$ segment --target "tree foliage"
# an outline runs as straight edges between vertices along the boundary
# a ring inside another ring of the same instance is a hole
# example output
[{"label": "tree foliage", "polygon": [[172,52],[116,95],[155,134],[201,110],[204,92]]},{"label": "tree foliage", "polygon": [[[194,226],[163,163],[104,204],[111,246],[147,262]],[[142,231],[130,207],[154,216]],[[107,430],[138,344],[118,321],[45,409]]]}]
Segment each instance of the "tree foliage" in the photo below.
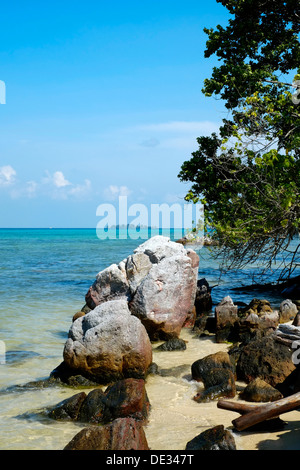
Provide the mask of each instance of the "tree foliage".
[{"label": "tree foliage", "polygon": [[211,77],[204,81],[203,94],[223,100],[227,113],[217,134],[197,138],[199,149],[193,153],[191,159],[183,163],[179,176],[180,180],[193,183],[186,196],[186,200],[201,201],[205,204],[206,223],[214,229],[214,236],[219,240],[220,250],[228,267],[237,267],[256,262],[259,255],[265,268],[270,268],[280,255],[282,259],[280,278],[288,278],[299,265],[300,244],[290,242],[299,234],[300,218],[300,96],[297,87],[300,83],[300,51],[299,38],[300,24],[298,0],[217,0],[225,6],[232,15],[226,27],[219,26],[215,29],[205,29],[208,36],[204,57],[218,56],[220,66],[213,68]]}]

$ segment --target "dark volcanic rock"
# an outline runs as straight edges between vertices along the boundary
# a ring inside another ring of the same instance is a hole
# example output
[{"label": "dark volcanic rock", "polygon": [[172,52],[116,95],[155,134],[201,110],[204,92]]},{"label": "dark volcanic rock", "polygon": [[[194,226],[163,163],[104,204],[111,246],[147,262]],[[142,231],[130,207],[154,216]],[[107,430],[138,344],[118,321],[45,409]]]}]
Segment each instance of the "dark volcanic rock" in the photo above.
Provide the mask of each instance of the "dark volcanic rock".
[{"label": "dark volcanic rock", "polygon": [[48,415],[51,419],[60,420],[77,420],[82,404],[86,398],[86,394],[83,392],[75,395],[57,404],[53,409],[49,411]]},{"label": "dark volcanic rock", "polygon": [[104,423],[105,402],[106,396],[102,390],[98,388],[98,389],[91,390],[83,402],[78,415],[77,420],[81,422],[90,423]]},{"label": "dark volcanic rock", "polygon": [[104,426],[95,426],[84,428],[65,446],[64,450],[149,450],[147,441],[141,421],[137,421],[132,418],[119,418]]},{"label": "dark volcanic rock", "polygon": [[233,435],[229,431],[225,430],[223,424],[207,430],[200,434],[186,444],[186,450],[236,450],[236,446],[235,441]]},{"label": "dark volcanic rock", "polygon": [[210,312],[212,308],[212,303],[211,290],[209,285],[207,281],[204,278],[197,281],[197,286],[195,302],[196,314],[196,316],[202,315],[201,314]]},{"label": "dark volcanic rock", "polygon": [[236,393],[235,378],[235,367],[228,353],[224,352],[219,352],[208,356],[207,356],[193,363],[191,368],[192,372],[192,379],[203,382],[205,390],[198,393],[194,398],[195,401],[202,402],[222,397],[234,397]]},{"label": "dark volcanic rock", "polygon": [[259,339],[251,341],[241,349],[241,352],[237,361],[237,378],[246,382],[247,383],[258,377],[274,387],[278,384],[282,383],[295,369],[292,359],[292,351],[286,346],[275,341],[272,335],[269,335]]},{"label": "dark volcanic rock", "polygon": [[99,388],[92,390],[87,395],[83,392],[67,399],[59,403],[54,407],[48,411],[48,416],[53,419],[60,420],[72,420],[80,422],[86,422],[95,424],[100,423],[104,424],[112,421],[117,418],[131,417],[137,420],[146,421],[148,417],[150,409],[150,403],[146,392],[144,379],[130,379],[132,378],[119,381],[110,386],[104,391]]},{"label": "dark volcanic rock", "polygon": [[155,349],[159,350],[164,351],[185,350],[186,348],[186,342],[183,340],[179,338],[171,338],[171,339],[162,344]]},{"label": "dark volcanic rock", "polygon": [[272,402],[283,398],[283,395],[276,389],[270,385],[260,378],[257,378],[250,382],[240,395],[243,400],[251,402]]}]

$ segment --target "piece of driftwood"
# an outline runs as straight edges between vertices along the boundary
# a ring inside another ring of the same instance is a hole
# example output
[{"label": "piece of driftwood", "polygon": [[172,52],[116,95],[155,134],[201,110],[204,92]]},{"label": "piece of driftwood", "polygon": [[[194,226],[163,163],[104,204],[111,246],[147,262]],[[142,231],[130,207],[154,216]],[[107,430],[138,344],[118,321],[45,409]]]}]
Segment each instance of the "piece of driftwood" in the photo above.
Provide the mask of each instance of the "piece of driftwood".
[{"label": "piece of driftwood", "polygon": [[239,412],[243,415],[231,422],[237,430],[241,431],[257,424],[261,422],[278,416],[284,413],[291,411],[300,407],[300,392],[297,393],[276,401],[262,405],[244,405],[231,402],[224,400],[219,400],[217,407]]},{"label": "piece of driftwood", "polygon": [[231,401],[224,399],[220,399],[217,404],[217,407],[223,409],[240,413],[242,415],[243,415],[252,411],[256,408],[257,408],[257,405],[251,404],[247,404]]}]

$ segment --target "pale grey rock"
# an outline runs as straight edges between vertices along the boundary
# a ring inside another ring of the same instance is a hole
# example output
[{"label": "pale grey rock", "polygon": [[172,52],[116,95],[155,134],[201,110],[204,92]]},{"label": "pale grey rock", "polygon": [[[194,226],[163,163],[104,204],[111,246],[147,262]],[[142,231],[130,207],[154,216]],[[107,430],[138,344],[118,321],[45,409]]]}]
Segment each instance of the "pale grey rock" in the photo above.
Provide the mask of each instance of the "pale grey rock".
[{"label": "pale grey rock", "polygon": [[124,377],[143,377],[152,361],[152,347],[146,330],[138,318],[131,315],[126,300],[112,300],[101,304],[92,311],[74,321],[69,332],[69,337],[65,345],[63,355],[65,363],[72,369],[78,370],[82,375],[93,378],[100,383],[104,383]]},{"label": "pale grey rock", "polygon": [[194,305],[197,285],[197,279],[191,259],[185,253],[184,255],[178,254],[171,256],[162,258],[159,263],[153,265],[148,274],[137,288],[134,298],[130,304],[130,308],[133,314],[139,317],[146,327],[151,339],[160,338],[165,339],[178,336],[187,317]]},{"label": "pale grey rock", "polygon": [[127,258],[126,267],[126,273],[128,282],[132,296],[135,293],[138,286],[143,280],[147,275],[152,267],[152,264],[150,260],[149,256],[142,252],[139,252],[131,255]]},{"label": "pale grey rock", "polygon": [[298,309],[296,305],[289,299],[285,299],[287,300],[282,301],[280,305],[279,312],[280,322],[283,323],[291,321],[295,318],[298,312]]},{"label": "pale grey rock", "polygon": [[130,292],[128,281],[126,275],[125,262],[118,264],[120,265],[113,264],[97,274],[96,279],[86,295],[86,304],[92,309],[104,302],[118,298],[123,297],[127,298],[129,296]]},{"label": "pale grey rock", "polygon": [[145,326],[151,339],[158,338],[165,339],[178,336],[185,321],[194,309],[197,286],[199,259],[198,255],[191,249],[186,250],[182,245],[172,241],[168,237],[160,236],[155,236],[145,242],[135,249],[133,254],[128,257],[117,265],[115,264],[100,272],[86,295],[86,303],[92,309],[104,302],[122,297],[127,300],[131,312],[141,320]]}]

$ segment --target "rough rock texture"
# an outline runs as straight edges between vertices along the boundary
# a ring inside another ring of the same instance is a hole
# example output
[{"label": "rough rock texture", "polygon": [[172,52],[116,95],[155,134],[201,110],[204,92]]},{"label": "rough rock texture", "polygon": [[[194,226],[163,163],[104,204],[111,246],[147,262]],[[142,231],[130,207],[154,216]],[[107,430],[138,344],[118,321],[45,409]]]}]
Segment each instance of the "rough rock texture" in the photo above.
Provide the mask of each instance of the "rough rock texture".
[{"label": "rough rock texture", "polygon": [[272,402],[283,398],[283,396],[280,392],[260,378],[257,378],[250,382],[240,394],[240,398],[247,401],[252,402]]},{"label": "rough rock texture", "polygon": [[199,257],[193,250],[186,249],[181,245],[172,241],[167,237],[155,236],[136,248],[133,254],[129,256],[118,265],[114,264],[99,273],[86,295],[86,304],[92,309],[110,300],[122,298],[127,301],[131,312],[140,319],[145,326],[151,339],[168,339],[172,337],[178,337],[181,329],[188,318],[193,314],[197,285]]},{"label": "rough rock texture", "polygon": [[85,392],[81,392],[59,403],[54,407],[48,411],[49,418],[57,420],[77,420],[80,412],[81,407],[83,403],[87,396]]},{"label": "rough rock texture", "polygon": [[110,386],[104,391],[100,388],[93,389],[87,394],[84,392],[77,394],[59,403],[55,406],[48,410],[47,414],[49,418],[57,420],[70,420],[84,423],[99,424],[106,424],[118,418],[130,417],[141,421],[146,422],[148,418],[150,410],[150,404],[145,387],[145,381],[141,379],[128,378],[117,382]]},{"label": "rough rock texture", "polygon": [[168,339],[172,337],[178,337],[183,326],[189,314],[193,311],[195,299],[197,283],[197,275],[199,258],[194,251],[186,251],[183,246],[174,242],[167,241],[154,237],[143,244],[135,250],[137,255],[143,253],[147,255],[152,263],[152,267],[142,281],[137,287],[133,298],[130,304],[130,309],[142,322],[145,326],[151,339]]},{"label": "rough rock texture", "polygon": [[90,423],[94,424],[99,423],[103,423],[105,414],[105,398],[106,398],[105,394],[102,390],[98,388],[90,391],[81,405],[77,418],[77,421],[84,423]]},{"label": "rough rock texture", "polygon": [[145,386],[145,381],[142,379],[134,379],[130,378],[119,381],[110,386],[104,391],[100,388],[96,388],[87,394],[82,392],[64,400],[48,410],[47,415],[50,419],[69,421],[77,421],[82,423],[99,424],[106,424],[118,418],[124,418],[129,417],[146,423],[150,410],[150,405]]},{"label": "rough rock texture", "polygon": [[65,365],[74,371],[103,384],[128,377],[143,378],[152,361],[152,347],[147,333],[140,320],[131,314],[128,308],[127,300],[106,301],[84,316],[79,318],[73,322],[69,332],[69,337],[65,344],[63,355]]},{"label": "rough rock texture", "polygon": [[164,351],[171,351],[186,350],[186,343],[183,339],[177,338],[171,338],[171,339],[162,344],[156,348],[157,350]]},{"label": "rough rock texture", "polygon": [[248,383],[258,377],[274,387],[278,384],[282,383],[295,369],[292,359],[292,351],[286,346],[275,341],[271,334],[259,339],[251,341],[246,345],[242,347],[241,352],[237,361],[237,365],[236,369],[237,373],[237,378]]},{"label": "rough rock texture", "polygon": [[212,305],[211,289],[208,283],[204,277],[203,279],[199,279],[197,282],[197,288],[195,302],[196,313],[197,317],[204,313],[206,313],[210,312],[212,308],[213,303]]},{"label": "rough rock texture", "polygon": [[236,450],[236,446],[234,438],[230,431],[224,429],[224,425],[219,425],[207,430],[203,432],[187,443],[186,450],[193,450],[191,451],[200,450]]},{"label": "rough rock texture", "polygon": [[300,326],[300,312],[298,312],[294,319],[293,324],[295,326]]},{"label": "rough rock texture", "polygon": [[219,342],[228,341],[232,340],[232,335],[235,329],[236,324],[238,324],[238,308],[233,302],[230,296],[226,296],[215,308],[216,330],[216,341]]},{"label": "rough rock texture", "polygon": [[260,316],[268,312],[272,312],[273,310],[271,305],[269,301],[265,299],[258,299],[254,298],[250,303],[244,310],[244,316],[252,313],[256,314]]},{"label": "rough rock texture", "polygon": [[117,418],[127,417],[131,417],[137,420],[146,421],[148,417],[150,409],[150,403],[146,391],[144,379],[133,379],[129,378],[115,383],[107,388],[105,392],[106,399],[105,400],[105,411],[104,415],[107,420],[113,420]]},{"label": "rough rock texture", "polygon": [[268,300],[253,299],[250,304],[240,308],[234,304],[230,296],[226,296],[216,307],[215,312],[216,338],[217,342],[239,342],[246,343],[255,338],[264,336],[275,331],[279,323],[279,312],[272,309]]},{"label": "rough rock texture", "polygon": [[283,323],[288,322],[294,320],[298,312],[298,309],[296,305],[290,299],[286,299],[280,304],[279,313],[279,319],[280,323]]},{"label": "rough rock texture", "polygon": [[219,369],[221,368],[228,369],[235,373],[235,367],[228,353],[220,351],[219,352],[212,354],[205,357],[194,362],[191,367],[192,376],[193,380],[199,381],[203,381],[205,374],[209,371],[213,369]]},{"label": "rough rock texture", "polygon": [[124,263],[120,263],[119,265],[114,264],[108,267],[99,273],[98,274],[95,281],[91,287],[86,295],[86,302],[88,306],[92,309],[104,302],[114,299],[118,298],[123,297],[127,298],[129,294],[129,286],[124,268]]},{"label": "rough rock texture", "polygon": [[104,426],[93,426],[82,429],[79,433],[75,435],[71,441],[64,447],[64,450],[149,450],[149,449],[142,423],[132,418],[119,418]]}]

